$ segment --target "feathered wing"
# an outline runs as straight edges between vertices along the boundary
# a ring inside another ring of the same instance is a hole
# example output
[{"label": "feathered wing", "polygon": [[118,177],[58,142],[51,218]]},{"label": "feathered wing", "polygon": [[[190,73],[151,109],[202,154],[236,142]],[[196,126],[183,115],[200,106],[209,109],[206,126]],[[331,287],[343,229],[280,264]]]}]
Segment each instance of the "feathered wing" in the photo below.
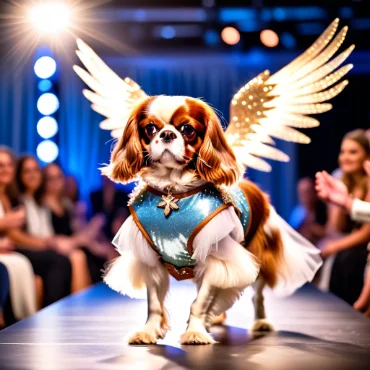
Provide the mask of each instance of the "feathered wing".
[{"label": "feathered wing", "polygon": [[242,87],[232,99],[230,107],[230,123],[225,134],[239,161],[246,166],[263,171],[271,171],[271,166],[260,157],[283,161],[289,161],[289,156],[274,147],[273,137],[297,143],[310,143],[310,138],[293,128],[309,128],[319,126],[318,120],[307,115],[326,112],[332,108],[331,104],[325,103],[341,92],[349,82],[346,80],[337,82],[352,69],[353,65],[349,64],[337,69],[348,57],[354,48],[354,44],[334,58],[332,58],[344,41],[348,28],[344,27],[334,38],[340,19],[336,19],[331,24],[315,42],[312,46],[290,63],[270,77],[268,70],[262,73]]},{"label": "feathered wing", "polygon": [[84,95],[92,104],[92,109],[107,118],[100,123],[100,128],[111,131],[112,136],[118,138],[121,136],[129,115],[136,105],[148,97],[146,93],[135,82],[129,78],[122,79],[106,65],[100,57],[85,43],[81,40],[77,40],[78,50],[76,52],[79,58],[87,70],[87,71],[76,65],[73,67],[78,76],[89,86],[92,91],[86,89],[82,91]]}]

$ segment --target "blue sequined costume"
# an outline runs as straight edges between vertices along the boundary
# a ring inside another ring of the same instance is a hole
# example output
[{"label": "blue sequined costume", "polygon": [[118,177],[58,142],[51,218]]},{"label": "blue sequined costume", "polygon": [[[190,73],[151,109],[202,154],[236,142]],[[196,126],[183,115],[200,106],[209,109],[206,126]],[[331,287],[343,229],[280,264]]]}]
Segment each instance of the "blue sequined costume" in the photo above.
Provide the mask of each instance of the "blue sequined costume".
[{"label": "blue sequined costume", "polygon": [[170,274],[178,280],[183,280],[193,277],[193,272],[196,262],[192,257],[193,251],[193,241],[198,232],[214,217],[223,210],[234,205],[246,235],[250,221],[250,209],[248,201],[240,188],[235,186],[226,190],[221,190],[208,183],[202,187],[187,193],[173,195],[178,201],[179,209],[173,211],[166,217],[162,208],[158,208],[158,204],[162,201],[162,193],[148,187],[133,200],[130,206],[131,213],[137,225],[151,246],[161,257],[162,262]]}]

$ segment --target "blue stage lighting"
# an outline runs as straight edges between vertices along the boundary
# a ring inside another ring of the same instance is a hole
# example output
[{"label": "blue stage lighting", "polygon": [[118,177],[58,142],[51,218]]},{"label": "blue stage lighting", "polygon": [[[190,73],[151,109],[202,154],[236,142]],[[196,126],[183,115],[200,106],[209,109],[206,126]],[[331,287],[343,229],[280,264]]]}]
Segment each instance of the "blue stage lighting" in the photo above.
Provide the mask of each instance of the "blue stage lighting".
[{"label": "blue stage lighting", "polygon": [[175,28],[171,26],[166,26],[162,28],[160,33],[163,38],[167,39],[171,39],[175,37],[176,33]]},{"label": "blue stage lighting", "polygon": [[46,163],[50,163],[52,162],[58,157],[59,153],[59,149],[58,147],[53,141],[49,140],[44,140],[38,145],[36,150],[37,156],[40,160]]},{"label": "blue stage lighting", "polygon": [[220,40],[220,36],[218,32],[214,30],[207,30],[204,35],[204,40],[206,44],[210,45],[214,45],[218,44]]},{"label": "blue stage lighting", "polygon": [[40,136],[44,139],[48,139],[54,136],[55,136],[58,131],[58,124],[56,120],[52,117],[47,116],[40,119],[37,124],[37,131]]},{"label": "blue stage lighting", "polygon": [[58,110],[59,106],[59,101],[56,95],[52,93],[43,93],[45,94],[41,95],[37,102],[37,107],[40,113],[47,116],[52,114],[56,112]]},{"label": "blue stage lighting", "polygon": [[45,92],[49,91],[52,87],[53,84],[52,83],[50,80],[41,80],[38,84],[38,88],[41,92]]},{"label": "blue stage lighting", "polygon": [[282,45],[287,48],[294,48],[296,45],[296,40],[294,36],[291,33],[287,32],[283,32],[280,36],[280,40]]},{"label": "blue stage lighting", "polygon": [[37,60],[34,66],[34,69],[35,73],[39,78],[46,79],[51,77],[55,74],[57,67],[56,63],[54,59],[48,56],[43,56]]}]

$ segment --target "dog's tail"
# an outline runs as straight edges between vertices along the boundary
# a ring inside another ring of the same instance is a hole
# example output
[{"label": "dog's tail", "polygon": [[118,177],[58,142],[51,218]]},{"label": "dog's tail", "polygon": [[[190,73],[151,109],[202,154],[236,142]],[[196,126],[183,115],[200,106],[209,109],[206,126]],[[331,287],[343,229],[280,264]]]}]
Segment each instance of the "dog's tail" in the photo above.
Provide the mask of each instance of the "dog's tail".
[{"label": "dog's tail", "polygon": [[245,247],[258,258],[261,268],[260,273],[266,282],[270,287],[274,287],[277,282],[279,269],[283,260],[284,249],[280,233],[278,229],[272,225],[267,224],[270,214],[270,205],[268,196],[264,193],[254,184],[248,181],[242,181],[239,185],[248,200],[251,213],[251,224],[245,240]]}]

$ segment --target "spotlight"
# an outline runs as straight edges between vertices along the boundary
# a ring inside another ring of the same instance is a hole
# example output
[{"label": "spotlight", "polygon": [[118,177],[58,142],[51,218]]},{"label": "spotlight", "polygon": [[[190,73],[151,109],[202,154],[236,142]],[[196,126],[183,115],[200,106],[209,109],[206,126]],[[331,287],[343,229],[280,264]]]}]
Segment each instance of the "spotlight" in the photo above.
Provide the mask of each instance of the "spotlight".
[{"label": "spotlight", "polygon": [[41,92],[45,92],[49,91],[52,87],[53,85],[51,81],[46,79],[42,79],[38,84],[38,88]]},{"label": "spotlight", "polygon": [[40,119],[37,124],[37,131],[40,136],[44,139],[48,139],[54,136],[55,136],[58,131],[58,124],[56,120],[52,117],[47,116]]},{"label": "spotlight", "polygon": [[56,61],[52,58],[48,56],[43,56],[37,60],[34,66],[34,70],[36,75],[40,78],[45,79],[52,77],[56,71],[57,68]]},{"label": "spotlight", "polygon": [[220,39],[219,33],[214,30],[210,29],[204,33],[204,39],[205,43],[212,46],[218,44],[218,43]]},{"label": "spotlight", "polygon": [[161,36],[162,37],[166,39],[171,39],[175,37],[176,33],[176,31],[174,27],[170,26],[164,26],[161,30],[160,32]]},{"label": "spotlight", "polygon": [[280,40],[283,46],[287,48],[294,48],[296,45],[296,40],[292,34],[288,32],[283,32],[280,37]]},{"label": "spotlight", "polygon": [[44,140],[38,145],[36,150],[37,156],[40,160],[46,163],[50,163],[52,162],[58,157],[59,153],[59,149],[58,147],[53,141],[49,140]]},{"label": "spotlight", "polygon": [[238,30],[233,27],[227,27],[223,29],[221,33],[221,37],[222,39],[226,44],[233,45],[237,44],[240,40],[240,34]]},{"label": "spotlight", "polygon": [[39,98],[37,102],[37,107],[40,113],[46,116],[50,115],[54,113],[58,110],[59,106],[59,101],[56,95],[51,93],[43,93]]},{"label": "spotlight", "polygon": [[263,30],[260,35],[261,42],[266,46],[269,47],[273,47],[277,46],[279,42],[279,38],[277,34],[272,30],[270,30],[266,29],[268,30]]},{"label": "spotlight", "polygon": [[60,32],[68,28],[70,17],[70,10],[65,4],[56,2],[49,2],[36,5],[30,9],[29,14],[29,18],[32,23],[36,29],[42,33],[47,34],[55,34]]}]

